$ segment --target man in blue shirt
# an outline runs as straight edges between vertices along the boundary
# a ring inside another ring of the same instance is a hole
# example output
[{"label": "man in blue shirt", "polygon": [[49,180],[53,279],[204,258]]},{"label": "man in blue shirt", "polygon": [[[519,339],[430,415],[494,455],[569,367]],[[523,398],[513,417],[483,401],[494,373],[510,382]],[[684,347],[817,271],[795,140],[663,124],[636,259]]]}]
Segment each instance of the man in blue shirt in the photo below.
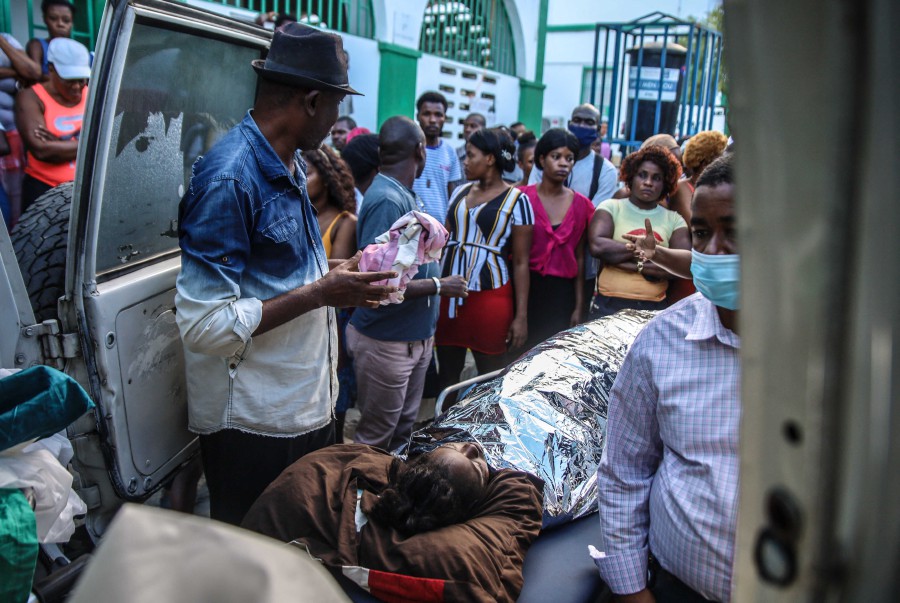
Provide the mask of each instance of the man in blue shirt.
[{"label": "man in blue shirt", "polygon": [[[354,312],[347,330],[347,342],[357,376],[358,399],[361,415],[354,441],[390,450],[404,443],[409,437],[420,406],[426,371],[431,359],[439,305],[439,295],[461,297],[467,296],[465,281],[460,275],[440,279],[439,263],[421,265],[416,276],[408,283],[402,304],[380,306],[375,309],[361,308]],[[358,247],[365,248],[402,216],[419,208],[415,194],[411,189],[414,180],[423,170],[425,163],[425,137],[421,129],[409,118],[399,116],[388,119],[379,132],[380,171],[367,190],[357,224]]]},{"label": "man in blue shirt", "polygon": [[267,59],[252,62],[260,78],[253,110],[195,163],[190,186],[180,205],[179,223],[182,269],[176,284],[176,317],[185,348],[189,428],[199,435],[201,454],[210,494],[211,518],[239,525],[250,505],[281,471],[302,455],[334,442],[333,407],[337,392],[336,367],[337,341],[333,306],[376,306],[396,288],[370,285],[395,273],[358,273],[358,257],[329,268],[314,212],[306,191],[306,167],[298,150],[318,149],[337,117],[339,104],[346,94],[359,94],[348,85],[346,57],[339,37],[294,22],[275,34]]},{"label": "man in blue shirt", "polygon": [[450,195],[456,182],[462,179],[463,175],[456,153],[449,143],[445,142],[441,136],[446,118],[447,100],[443,95],[437,92],[424,92],[417,101],[417,119],[426,139],[426,161],[424,169],[414,182],[413,189],[424,203],[424,211],[444,223],[446,217]]}]

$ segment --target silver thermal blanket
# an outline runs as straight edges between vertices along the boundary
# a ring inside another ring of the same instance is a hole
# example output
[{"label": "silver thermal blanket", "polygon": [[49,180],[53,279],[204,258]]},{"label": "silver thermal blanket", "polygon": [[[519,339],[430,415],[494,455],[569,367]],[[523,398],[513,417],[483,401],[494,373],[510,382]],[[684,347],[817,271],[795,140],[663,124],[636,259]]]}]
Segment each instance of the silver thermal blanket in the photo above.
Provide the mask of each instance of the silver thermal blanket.
[{"label": "silver thermal blanket", "polygon": [[544,480],[544,526],[554,525],[587,515],[596,510],[597,492],[596,472],[604,446],[609,393],[629,346],[643,326],[654,316],[654,312],[627,310],[567,330],[536,346],[496,378],[475,386],[456,404],[429,426],[413,434],[410,451],[416,454],[449,442],[476,441],[483,446],[489,465],[494,468],[511,468],[531,473]]}]

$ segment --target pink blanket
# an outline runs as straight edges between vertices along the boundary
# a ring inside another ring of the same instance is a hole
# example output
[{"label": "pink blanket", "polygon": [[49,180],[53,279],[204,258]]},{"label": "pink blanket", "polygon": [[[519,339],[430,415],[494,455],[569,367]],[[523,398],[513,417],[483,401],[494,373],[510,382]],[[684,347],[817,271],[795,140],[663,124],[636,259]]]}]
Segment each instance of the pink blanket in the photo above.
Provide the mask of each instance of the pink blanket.
[{"label": "pink blanket", "polygon": [[440,260],[442,251],[448,240],[448,232],[441,223],[429,215],[418,211],[411,211],[400,218],[391,226],[390,230],[377,237],[374,243],[367,246],[363,251],[359,264],[359,271],[381,271],[392,270],[397,272],[399,276],[393,279],[378,281],[372,284],[380,285],[384,284],[398,286],[398,291],[380,304],[401,303],[404,299],[404,293],[408,283],[417,273],[420,265]]}]

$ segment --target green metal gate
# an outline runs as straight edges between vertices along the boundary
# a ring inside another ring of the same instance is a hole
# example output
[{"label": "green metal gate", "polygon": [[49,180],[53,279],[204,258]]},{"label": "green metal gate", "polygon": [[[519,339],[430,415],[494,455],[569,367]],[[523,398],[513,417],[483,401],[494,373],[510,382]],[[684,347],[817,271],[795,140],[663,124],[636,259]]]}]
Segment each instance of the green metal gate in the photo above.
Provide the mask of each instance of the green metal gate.
[{"label": "green metal gate", "polygon": [[[212,4],[236,7],[260,13],[272,11],[289,15],[300,22],[370,39],[374,38],[374,18],[371,0],[207,0]],[[75,10],[75,17],[72,37],[93,50],[98,32],[105,0],[72,0]],[[26,0],[28,17],[29,39],[46,37],[47,31],[40,13],[41,0]],[[4,0],[0,12],[0,25],[10,19],[9,0]],[[2,31],[9,31],[9,26],[7,22]]]},{"label": "green metal gate", "polygon": [[429,0],[424,15],[419,49],[423,52],[513,76],[517,75],[516,70],[515,49],[510,20],[502,0]]},{"label": "green metal gate", "polygon": [[255,11],[260,13],[273,12],[289,15],[300,22],[370,39],[374,38],[374,16],[370,0],[209,0],[215,3]]}]

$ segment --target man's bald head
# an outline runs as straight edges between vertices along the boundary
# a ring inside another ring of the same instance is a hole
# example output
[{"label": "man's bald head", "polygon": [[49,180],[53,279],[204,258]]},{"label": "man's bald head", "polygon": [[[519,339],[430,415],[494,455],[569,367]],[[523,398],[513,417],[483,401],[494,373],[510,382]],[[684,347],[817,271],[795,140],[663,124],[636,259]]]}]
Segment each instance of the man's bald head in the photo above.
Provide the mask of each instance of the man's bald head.
[{"label": "man's bald head", "polygon": [[573,108],[572,117],[573,121],[578,115],[579,117],[586,116],[590,116],[593,118],[594,122],[598,124],[600,119],[600,113],[596,106],[589,103],[585,103]]},{"label": "man's bald head", "polygon": [[419,146],[425,144],[425,136],[420,126],[412,120],[403,116],[394,116],[385,121],[379,132],[379,153],[382,165],[393,165],[415,157]]}]

